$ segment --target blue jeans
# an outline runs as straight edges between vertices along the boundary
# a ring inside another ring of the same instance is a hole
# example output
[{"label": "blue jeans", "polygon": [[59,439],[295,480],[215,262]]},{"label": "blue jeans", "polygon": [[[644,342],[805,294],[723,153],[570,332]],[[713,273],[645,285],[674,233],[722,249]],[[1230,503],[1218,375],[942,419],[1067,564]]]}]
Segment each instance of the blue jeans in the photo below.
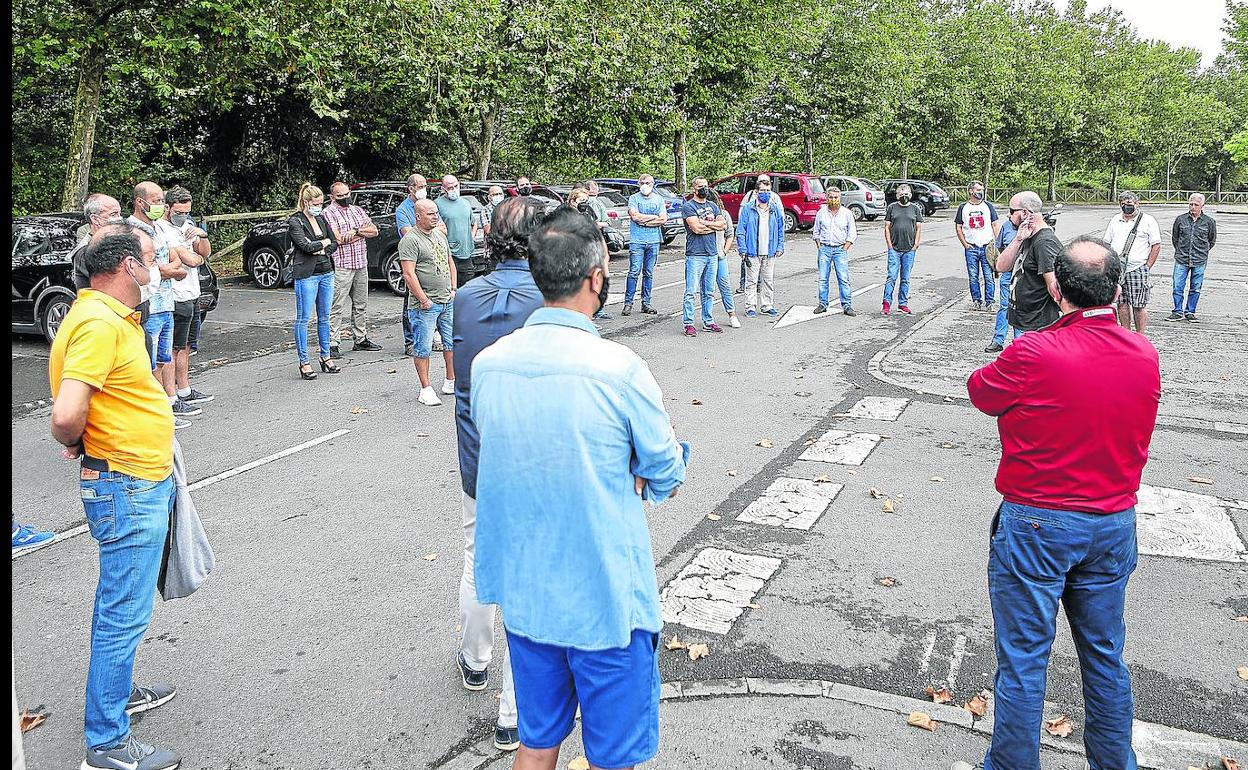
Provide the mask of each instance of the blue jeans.
[{"label": "blue jeans", "polygon": [[[964,253],[969,280],[969,287],[972,300],[977,303],[991,304],[994,300],[994,280],[993,273],[987,258],[986,246],[972,246],[965,247]],[[981,272],[982,274],[982,294],[981,291]]]},{"label": "blue jeans", "polygon": [[[453,352],[453,303],[432,303],[428,310],[423,310],[417,302],[409,312],[410,324],[413,330],[413,358],[429,359],[432,355],[433,333],[436,328],[442,340],[444,352]],[[453,372],[448,372],[448,378],[453,378]]]},{"label": "blue jeans", "polygon": [[713,255],[687,255],[685,259],[685,290],[683,306],[683,320],[685,325],[692,325],[694,321],[694,296],[701,293],[702,322],[708,324],[712,322],[712,309],[717,271],[717,257]]},{"label": "blue jeans", "polygon": [[722,256],[717,257],[716,278],[716,284],[725,310],[730,314],[735,312],[735,305],[732,296],[732,289],[728,281],[729,270],[726,258]]},{"label": "blue jeans", "polygon": [[908,306],[908,299],[910,274],[915,260],[916,250],[900,252],[890,248],[887,253],[887,276],[884,287],[883,301],[889,304],[892,300],[894,288],[900,276],[900,285],[897,292],[897,304],[901,306]]},{"label": "blue jeans", "polygon": [[653,274],[656,265],[660,247],[659,243],[644,244],[635,242],[630,243],[629,262],[629,269],[626,285],[624,304],[629,305],[633,303],[637,288],[638,278],[641,277],[641,302],[643,306],[650,306],[652,296]]},{"label": "blue jeans", "polygon": [[851,291],[848,268],[848,258],[842,247],[836,246],[826,246],[820,245],[817,252],[819,274],[818,297],[819,306],[828,306],[831,273],[834,269],[838,284],[840,303],[843,308],[847,309],[851,307]]},{"label": "blue jeans", "polygon": [[294,330],[297,350],[300,362],[305,364],[310,362],[308,351],[308,324],[315,308],[317,319],[317,334],[321,359],[329,358],[331,345],[330,316],[335,280],[335,275],[332,271],[295,281],[295,294],[297,306],[297,313]]},{"label": "blue jeans", "polygon": [[[993,342],[1000,345],[1004,346],[1007,336],[1011,329],[1007,320],[1009,305],[1010,286],[1012,281],[1012,271],[1000,274],[999,283],[1000,304],[995,319]],[[1013,328],[1013,336],[1017,337],[1022,332]]]},{"label": "blue jeans", "polygon": [[102,472],[97,480],[80,480],[80,495],[91,534],[99,545],[99,572],[91,630],[91,649],[86,688],[84,727],[86,745],[96,749],[113,748],[129,736],[130,721],[124,710],[132,689],[135,655],[151,619],[156,585],[175,495],[173,476],[157,483],[116,472]]},{"label": "blue jeans", "polygon": [[[1194,314],[1198,303],[1202,287],[1206,264],[1188,266],[1176,262],[1173,271],[1173,312],[1178,313],[1183,312]],[[1184,305],[1184,295],[1186,289],[1186,305]]]},{"label": "blue jeans", "polygon": [[1127,581],[1137,562],[1135,508],[1108,515],[1054,510],[1003,502],[994,517],[988,566],[988,586],[995,627],[997,667],[994,690],[995,714],[992,742],[985,759],[984,770],[1040,770],[1040,738],[1049,654],[1055,633],[1059,600],[1064,607],[1079,658],[1085,705],[1085,748],[1091,770],[1134,770],[1137,766],[1131,743],[1133,704],[1129,673],[1121,657],[1125,638],[1124,603]]}]

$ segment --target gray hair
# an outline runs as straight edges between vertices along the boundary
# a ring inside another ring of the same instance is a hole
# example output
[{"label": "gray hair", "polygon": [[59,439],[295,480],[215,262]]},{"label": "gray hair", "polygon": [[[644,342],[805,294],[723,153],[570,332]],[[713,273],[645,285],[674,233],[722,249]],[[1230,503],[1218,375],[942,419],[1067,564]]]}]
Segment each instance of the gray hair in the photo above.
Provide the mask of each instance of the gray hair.
[{"label": "gray hair", "polygon": [[896,192],[899,195],[904,191],[912,194],[912,190],[909,184],[903,183],[897,186]]},{"label": "gray hair", "polygon": [[89,219],[102,213],[105,209],[109,207],[109,202],[117,204],[117,201],[107,194],[99,193],[93,193],[88,196],[84,202],[82,210],[84,215]]},{"label": "gray hair", "polygon": [[825,192],[828,194],[833,193],[831,192],[842,193],[843,192],[839,187],[834,185],[827,188]]},{"label": "gray hair", "polygon": [[192,195],[188,189],[180,185],[173,187],[165,192],[165,202],[169,205],[192,202]]},{"label": "gray hair", "polygon": [[1189,203],[1196,202],[1203,206],[1206,202],[1206,198],[1204,194],[1197,192],[1190,195],[1188,201]]},{"label": "gray hair", "polygon": [[1040,212],[1043,207],[1043,201],[1035,191],[1020,191],[1015,197],[1019,203],[1018,207],[1029,212],[1036,213]]},{"label": "gray hair", "polygon": [[1118,196],[1118,201],[1128,201],[1139,202],[1139,197],[1135,192],[1128,190],[1122,190]]}]

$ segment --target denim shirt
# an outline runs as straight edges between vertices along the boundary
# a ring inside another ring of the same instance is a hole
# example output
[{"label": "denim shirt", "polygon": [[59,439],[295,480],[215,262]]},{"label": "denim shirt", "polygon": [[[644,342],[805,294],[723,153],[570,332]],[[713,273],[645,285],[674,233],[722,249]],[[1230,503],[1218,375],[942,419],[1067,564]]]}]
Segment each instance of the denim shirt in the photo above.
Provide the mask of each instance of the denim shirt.
[{"label": "denim shirt", "polygon": [[498,264],[493,272],[471,281],[455,293],[453,327],[455,390],[455,409],[458,438],[458,454],[462,491],[470,497],[476,497],[479,436],[471,415],[471,366],[477,355],[500,338],[522,327],[532,312],[542,306],[544,300],[532,278],[527,260],[508,260]]},{"label": "denim shirt", "polygon": [[626,648],[635,629],[658,633],[662,624],[653,554],[642,498],[634,490],[634,475],[647,480],[646,498],[661,501],[684,481],[688,447],[677,442],[657,384],[644,361],[624,345],[601,339],[589,318],[572,310],[544,307],[533,312],[524,326],[479,353],[472,368],[471,409],[480,437],[476,534],[475,576],[478,601],[501,605],[509,631],[541,643],[586,650]]}]

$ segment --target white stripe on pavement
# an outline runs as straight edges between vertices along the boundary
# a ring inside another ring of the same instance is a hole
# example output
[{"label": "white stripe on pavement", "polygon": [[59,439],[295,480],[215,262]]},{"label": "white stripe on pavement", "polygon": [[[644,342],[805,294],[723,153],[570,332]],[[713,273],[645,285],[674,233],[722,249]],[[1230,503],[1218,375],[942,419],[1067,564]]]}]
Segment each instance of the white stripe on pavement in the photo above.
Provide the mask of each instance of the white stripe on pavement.
[{"label": "white stripe on pavement", "polygon": [[748,505],[743,512],[737,516],[736,521],[794,529],[809,530],[830,505],[842,488],[843,484],[818,482],[804,479],[780,477],[768,487],[764,494]]}]

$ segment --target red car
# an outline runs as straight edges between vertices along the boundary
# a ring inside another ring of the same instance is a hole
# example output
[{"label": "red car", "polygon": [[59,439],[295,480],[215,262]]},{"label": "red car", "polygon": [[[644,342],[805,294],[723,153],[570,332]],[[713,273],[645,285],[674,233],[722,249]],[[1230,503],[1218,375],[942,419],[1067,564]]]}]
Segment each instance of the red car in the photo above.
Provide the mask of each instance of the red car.
[{"label": "red car", "polygon": [[792,233],[799,228],[806,229],[813,227],[818,208],[826,202],[825,191],[819,176],[788,172],[740,172],[710,183],[712,187],[717,191],[733,220],[738,221],[742,200],[754,190],[760,173],[770,175],[772,184],[772,192],[779,194],[783,207],[786,232]]}]

